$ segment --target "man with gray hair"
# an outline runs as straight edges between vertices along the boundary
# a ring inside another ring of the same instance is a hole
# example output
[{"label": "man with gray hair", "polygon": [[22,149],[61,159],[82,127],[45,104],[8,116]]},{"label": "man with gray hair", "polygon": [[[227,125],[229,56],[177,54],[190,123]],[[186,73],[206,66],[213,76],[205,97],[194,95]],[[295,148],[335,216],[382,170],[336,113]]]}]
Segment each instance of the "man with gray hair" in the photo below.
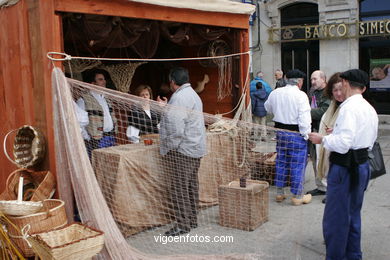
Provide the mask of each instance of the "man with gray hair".
[{"label": "man with gray hair", "polygon": [[[311,106],[312,128],[313,132],[318,132],[321,119],[324,114],[328,108],[331,101],[329,97],[328,98],[325,91],[326,83],[326,76],[324,72],[320,70],[317,70],[312,73],[311,78],[311,87],[309,93],[309,97]],[[317,157],[316,146],[309,142],[310,157],[312,161],[315,178],[316,188],[307,192],[313,196],[325,195],[327,186],[326,178],[323,178],[317,174]],[[324,198],[323,203],[326,202]]]},{"label": "man with gray hair", "polygon": [[256,84],[259,82],[261,82],[263,87],[267,93],[268,94],[270,94],[272,90],[271,86],[263,79],[263,73],[262,71],[258,71],[257,75],[250,83],[250,94],[251,94],[256,91]]},{"label": "man with gray hair", "polygon": [[274,77],[275,75],[276,82],[275,89],[277,88],[284,87],[286,85],[286,81],[283,76],[283,71],[280,69],[276,69]]},{"label": "man with gray hair", "polygon": [[[174,227],[165,233],[166,236],[176,236],[190,232],[190,230],[197,227],[197,210],[199,202],[199,194],[198,171],[201,159],[207,153],[206,140],[206,133],[203,114],[203,105],[201,99],[191,86],[189,82],[189,74],[187,69],[180,67],[172,68],[169,74],[169,80],[170,88],[173,93],[168,103],[171,106],[167,107],[161,118],[160,125],[160,153],[163,157],[167,177],[170,196],[174,212],[173,219],[176,223]],[[167,99],[161,99],[158,97],[157,101],[165,103]]]},{"label": "man with gray hair", "polygon": [[311,200],[311,194],[303,195],[303,187],[307,154],[307,143],[308,135],[311,131],[311,126],[310,105],[306,94],[300,90],[306,75],[301,71],[296,69],[286,73],[287,83],[285,87],[276,89],[270,94],[268,99],[265,103],[266,110],[274,115],[273,119],[276,128],[280,128],[276,132],[277,144],[276,148],[277,152],[275,184],[277,188],[276,202],[281,202],[287,198],[284,192],[284,186],[286,186],[287,177],[290,176],[292,199],[292,204],[297,205],[308,204]]}]

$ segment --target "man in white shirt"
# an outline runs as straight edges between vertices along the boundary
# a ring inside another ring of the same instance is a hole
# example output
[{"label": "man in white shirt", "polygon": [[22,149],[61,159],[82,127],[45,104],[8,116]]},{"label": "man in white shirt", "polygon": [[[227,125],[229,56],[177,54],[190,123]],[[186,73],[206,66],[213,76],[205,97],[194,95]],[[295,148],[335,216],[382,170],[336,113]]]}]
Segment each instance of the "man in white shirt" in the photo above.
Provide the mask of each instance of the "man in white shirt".
[{"label": "man in white shirt", "polygon": [[340,106],[339,114],[332,133],[327,136],[323,136],[317,133],[312,133],[309,135],[312,142],[317,144],[322,143],[325,149],[331,151],[330,160],[330,167],[327,179],[327,197],[323,220],[323,231],[326,247],[326,259],[362,259],[361,244],[361,209],[364,197],[364,192],[369,182],[370,172],[368,160],[368,149],[371,149],[377,137],[378,123],[378,117],[373,107],[363,98],[362,93],[364,92],[369,81],[368,74],[362,70],[354,69],[339,74],[342,79],[342,86],[346,99]]},{"label": "man in white shirt", "polygon": [[[90,91],[77,100],[77,105],[82,109],[88,113],[89,123],[82,131],[83,138],[84,138],[89,156],[91,156],[91,151],[94,149],[112,146],[115,145],[115,126],[116,120],[114,112],[112,108],[107,101],[105,97],[101,92],[90,90]],[[103,70],[92,70],[90,76],[89,83],[106,88],[106,82]]]},{"label": "man in white shirt", "polygon": [[300,205],[308,203],[312,200],[310,194],[303,195],[303,186],[305,173],[305,169],[307,157],[307,143],[308,135],[311,130],[311,118],[309,101],[307,95],[300,90],[306,75],[301,71],[296,69],[286,73],[287,83],[285,87],[276,89],[272,92],[265,103],[265,107],[268,113],[274,114],[273,120],[275,123],[275,127],[280,129],[276,131],[277,143],[277,148],[275,185],[277,186],[277,191],[276,202],[282,202],[286,197],[283,189],[286,184],[287,177],[290,176],[291,188],[291,193],[293,194],[292,205]]}]

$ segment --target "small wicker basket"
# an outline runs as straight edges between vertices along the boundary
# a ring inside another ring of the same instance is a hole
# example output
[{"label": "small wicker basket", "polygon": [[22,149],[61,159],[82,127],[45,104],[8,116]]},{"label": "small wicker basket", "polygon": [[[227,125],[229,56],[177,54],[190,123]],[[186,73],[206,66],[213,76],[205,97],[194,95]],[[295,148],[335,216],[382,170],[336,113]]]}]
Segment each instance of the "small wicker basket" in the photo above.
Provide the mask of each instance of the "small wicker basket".
[{"label": "small wicker basket", "polygon": [[33,251],[42,259],[47,260],[54,259],[58,260],[63,259],[90,259],[101,251],[104,245],[104,236],[103,232],[86,226],[80,223],[74,223],[59,229],[47,232],[40,233],[29,237],[28,240],[32,246]]},{"label": "small wicker basket", "polygon": [[[15,164],[20,168],[28,168],[34,166],[43,160],[46,151],[45,144],[45,140],[43,134],[37,129],[33,127],[28,125],[24,125],[18,129],[12,130],[6,134],[3,144],[4,151],[6,156],[11,162]],[[9,135],[15,131],[17,131],[16,135],[14,139],[13,148],[13,152],[14,160],[8,155],[6,147],[6,142]]]}]

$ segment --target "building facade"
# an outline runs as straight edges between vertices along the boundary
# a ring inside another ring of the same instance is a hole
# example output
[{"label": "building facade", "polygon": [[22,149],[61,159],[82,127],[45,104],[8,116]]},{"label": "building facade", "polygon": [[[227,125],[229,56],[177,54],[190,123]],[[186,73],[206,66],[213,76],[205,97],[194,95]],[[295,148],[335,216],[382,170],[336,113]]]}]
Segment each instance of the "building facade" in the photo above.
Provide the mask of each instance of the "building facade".
[{"label": "building facade", "polygon": [[390,114],[390,68],[388,75],[387,70],[390,65],[390,1],[386,0],[265,0],[252,3],[257,4],[257,12],[253,17],[251,34],[252,50],[252,73],[262,71],[265,79],[271,86],[275,86],[274,71],[281,68],[285,72],[296,67],[308,74],[303,90],[307,92],[310,87],[310,75],[314,70],[321,69],[329,78],[333,73],[355,68],[360,68],[370,74],[370,89],[367,93],[378,113],[383,114]]}]

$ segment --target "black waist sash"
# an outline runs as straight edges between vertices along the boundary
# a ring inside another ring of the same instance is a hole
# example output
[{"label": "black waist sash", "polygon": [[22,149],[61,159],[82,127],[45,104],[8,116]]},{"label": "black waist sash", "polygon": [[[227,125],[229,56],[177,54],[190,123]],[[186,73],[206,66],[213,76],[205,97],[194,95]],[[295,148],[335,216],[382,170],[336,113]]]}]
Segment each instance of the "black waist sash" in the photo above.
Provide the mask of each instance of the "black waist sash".
[{"label": "black waist sash", "polygon": [[335,152],[331,152],[330,155],[329,159],[331,163],[339,165],[345,167],[347,167],[351,176],[351,186],[357,184],[358,180],[358,168],[359,164],[365,163],[368,159],[368,150],[367,148],[363,148],[361,149],[354,150],[350,149],[346,154],[342,154]]},{"label": "black waist sash", "polygon": [[290,124],[285,124],[277,122],[275,122],[275,128],[283,129],[292,131],[296,131],[299,132],[299,127],[298,125]]}]

